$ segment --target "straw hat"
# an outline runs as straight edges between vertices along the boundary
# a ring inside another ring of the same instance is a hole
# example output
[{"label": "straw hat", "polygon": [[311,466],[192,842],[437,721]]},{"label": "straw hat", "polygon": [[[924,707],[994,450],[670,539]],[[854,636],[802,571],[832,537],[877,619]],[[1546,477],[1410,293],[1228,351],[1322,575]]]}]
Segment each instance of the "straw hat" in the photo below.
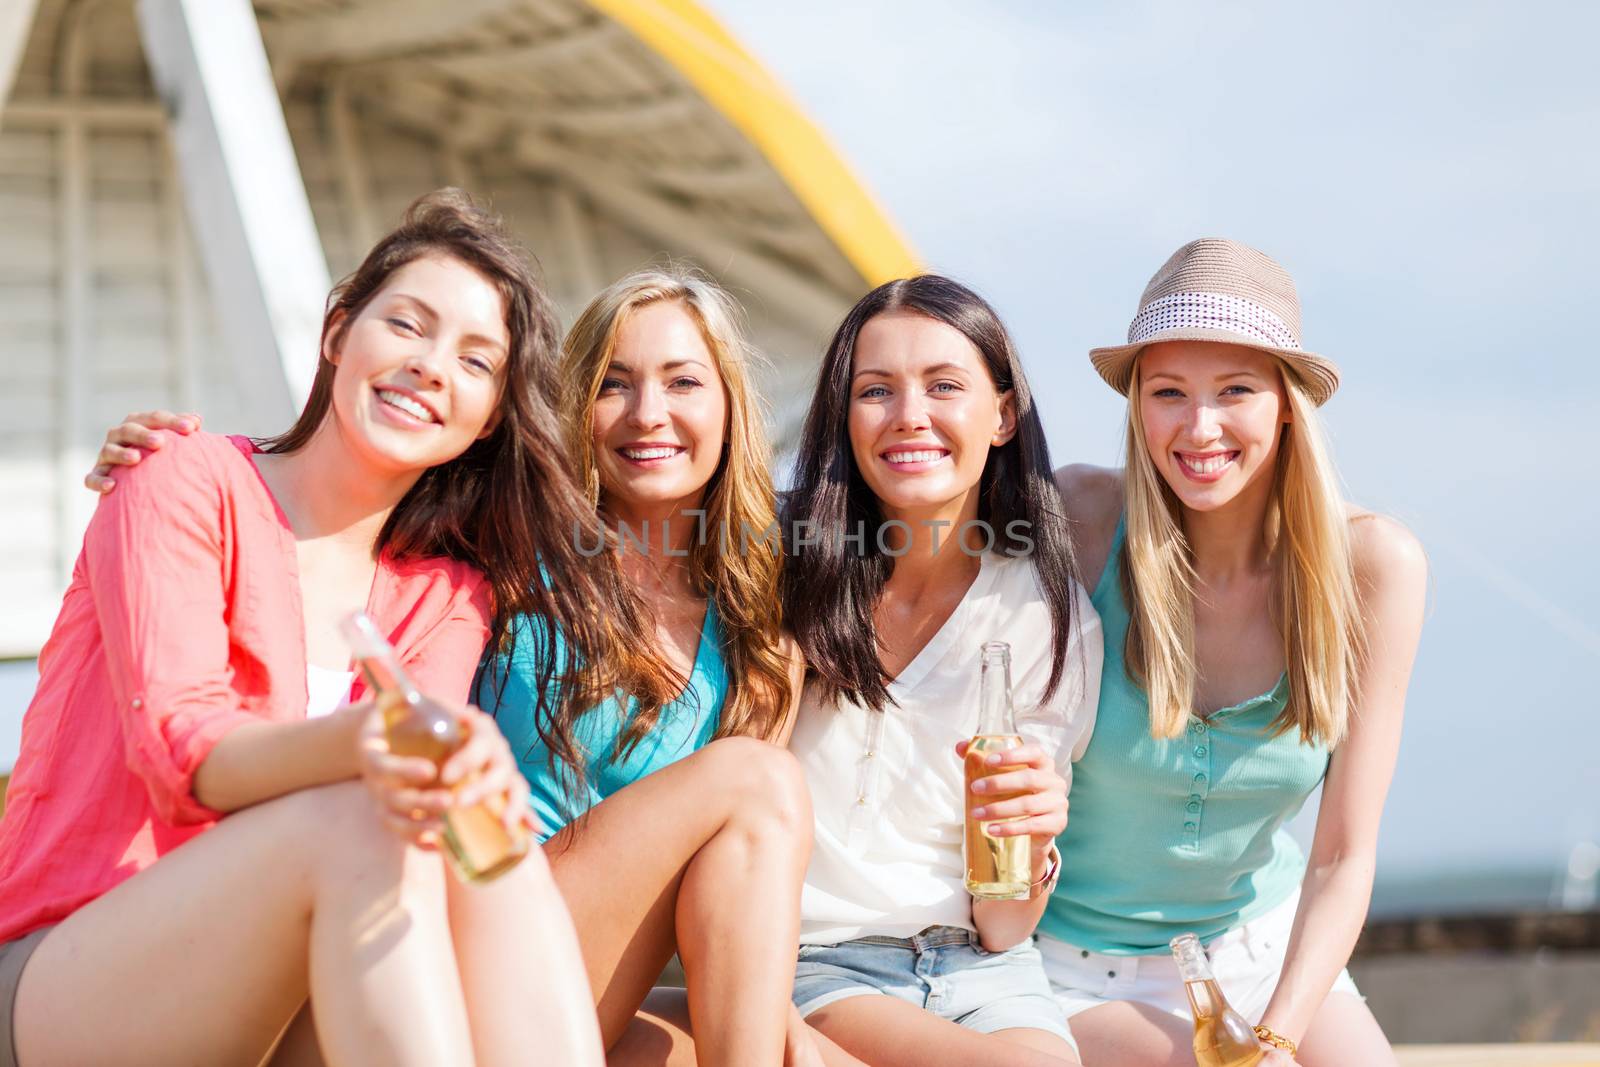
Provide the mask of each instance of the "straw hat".
[{"label": "straw hat", "polygon": [[1128,394],[1135,359],[1146,345],[1167,340],[1217,341],[1250,347],[1278,356],[1315,404],[1321,406],[1339,385],[1339,371],[1332,361],[1301,349],[1299,301],[1291,278],[1280,265],[1258,250],[1233,241],[1211,238],[1193,241],[1179,249],[1153,277],[1144,292],[1125,345],[1092,349],[1089,356],[1098,373],[1119,393]]}]

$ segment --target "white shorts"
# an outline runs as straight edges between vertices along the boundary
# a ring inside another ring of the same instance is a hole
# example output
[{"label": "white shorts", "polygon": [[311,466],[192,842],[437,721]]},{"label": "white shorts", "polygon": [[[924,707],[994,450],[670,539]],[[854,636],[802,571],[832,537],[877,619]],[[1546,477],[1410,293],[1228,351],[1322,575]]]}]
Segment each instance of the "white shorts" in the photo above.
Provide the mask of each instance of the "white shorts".
[{"label": "white shorts", "polygon": [[[1068,1018],[1098,1005],[1116,1001],[1139,1001],[1192,1023],[1192,1016],[1183,982],[1171,953],[1136,956],[1111,956],[1087,950],[1041,934],[1038,945],[1053,994]],[[1228,931],[1206,945],[1212,969],[1226,998],[1252,1024],[1259,1023],[1279,979],[1299,899],[1298,890],[1289,900],[1252,921]],[[1362,997],[1347,970],[1340,970],[1332,990]]]}]

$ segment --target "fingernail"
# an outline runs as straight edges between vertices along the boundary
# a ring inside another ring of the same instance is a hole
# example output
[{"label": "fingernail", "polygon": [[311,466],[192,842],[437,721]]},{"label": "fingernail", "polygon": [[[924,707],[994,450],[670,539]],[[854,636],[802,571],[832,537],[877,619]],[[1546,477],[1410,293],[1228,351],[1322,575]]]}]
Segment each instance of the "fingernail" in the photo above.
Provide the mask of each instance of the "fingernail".
[{"label": "fingernail", "polygon": [[973,808],[970,814],[972,818],[982,820],[986,815],[986,809],[982,807]]}]

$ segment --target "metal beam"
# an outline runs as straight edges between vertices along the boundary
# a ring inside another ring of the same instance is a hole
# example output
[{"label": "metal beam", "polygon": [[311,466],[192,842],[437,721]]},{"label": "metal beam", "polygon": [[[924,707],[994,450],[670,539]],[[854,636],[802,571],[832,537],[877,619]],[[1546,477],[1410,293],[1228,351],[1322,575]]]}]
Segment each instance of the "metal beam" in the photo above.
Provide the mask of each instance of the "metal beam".
[{"label": "metal beam", "polygon": [[328,269],[250,0],[139,0],[140,31],[156,88],[172,117],[171,132],[191,224],[197,234],[217,318],[235,360],[242,393],[264,406],[262,423],[291,418],[305,400],[315,368],[324,302],[330,286]]},{"label": "metal beam", "polygon": [[[638,184],[641,178],[611,163],[580,152],[536,132],[517,135],[510,148],[511,156],[530,171],[553,176],[579,188],[598,208],[663,244],[661,251],[690,256],[731,285],[746,286],[771,304],[766,310],[811,330],[830,330],[851,302],[844,293],[810,278],[761,251],[715,231],[714,218],[671,202]],[[448,138],[458,123],[440,120],[458,116],[466,104],[431,83],[416,81],[403,93],[380,92],[364,98],[370,106],[405,126]]]},{"label": "metal beam", "polygon": [[611,20],[598,20],[547,38],[523,45],[470,49],[423,57],[428,70],[456,78],[493,81],[535,74],[547,68],[594,55],[598,51],[630,39],[627,31]]},{"label": "metal beam", "polygon": [[586,208],[577,189],[566,181],[556,181],[551,190],[552,223],[562,256],[564,269],[570,279],[569,287],[576,297],[574,307],[581,307],[606,284],[596,251]]},{"label": "metal beam", "polygon": [[350,246],[349,253],[357,258],[380,237],[371,196],[371,181],[360,139],[360,130],[350,102],[348,85],[345,79],[336,77],[326,99],[326,118],[331,137]]},{"label": "metal beam", "polygon": [[6,0],[5,4],[0,4],[0,103],[8,98],[28,40],[38,0]]},{"label": "metal beam", "polygon": [[101,97],[59,97],[14,99],[6,103],[0,111],[0,123],[9,128],[14,125],[53,126],[68,122],[81,122],[93,128],[118,128],[148,131],[165,129],[168,115],[160,104],[112,99]]},{"label": "metal beam", "polygon": [[93,439],[94,429],[88,425],[92,369],[94,270],[90,258],[91,199],[87,132],[81,121],[64,122],[57,140],[60,199],[61,355],[55,413],[57,480],[56,578],[63,587],[70,582],[75,556],[92,509],[74,489],[86,462],[92,465],[94,452],[85,442]]},{"label": "metal beam", "polygon": [[766,311],[809,328],[824,330],[832,326],[848,307],[849,300],[841,293],[817,283],[760,252],[714,231],[705,216],[667,201],[635,185],[627,174],[537,135],[523,134],[516,139],[512,155],[529,169],[551,173],[583,189],[592,200],[619,219],[661,242],[665,252],[689,255],[731,285],[747,287],[769,304]]},{"label": "metal beam", "polygon": [[479,21],[524,6],[520,0],[383,0],[319,14],[288,17],[266,29],[266,41],[275,61],[295,66],[334,59],[343,64],[430,50]]}]

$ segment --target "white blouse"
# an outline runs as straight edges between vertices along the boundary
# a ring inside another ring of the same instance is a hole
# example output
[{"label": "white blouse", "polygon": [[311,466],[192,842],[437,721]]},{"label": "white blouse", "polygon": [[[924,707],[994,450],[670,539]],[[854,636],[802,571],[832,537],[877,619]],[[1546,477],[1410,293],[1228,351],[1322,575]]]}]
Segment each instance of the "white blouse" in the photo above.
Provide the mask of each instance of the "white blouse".
[{"label": "white blouse", "polygon": [[971,900],[965,889],[962,844],[965,811],[963,767],[953,747],[976,732],[982,643],[999,640],[1011,644],[1013,701],[1021,734],[1056,754],[1057,771],[1071,781],[1071,765],[1087,748],[1097,706],[1102,654],[1101,622],[1086,592],[1074,581],[1074,621],[1063,679],[1050,703],[1039,704],[1051,668],[1050,616],[1030,558],[984,554],[977,577],[949,619],[887,688],[895,702],[878,714],[852,702],[823,704],[816,684],[806,686],[790,746],[805,768],[815,815],[815,840],[802,897],[802,944],[834,944],[869,935],[908,937],[936,924],[972,929]]}]

